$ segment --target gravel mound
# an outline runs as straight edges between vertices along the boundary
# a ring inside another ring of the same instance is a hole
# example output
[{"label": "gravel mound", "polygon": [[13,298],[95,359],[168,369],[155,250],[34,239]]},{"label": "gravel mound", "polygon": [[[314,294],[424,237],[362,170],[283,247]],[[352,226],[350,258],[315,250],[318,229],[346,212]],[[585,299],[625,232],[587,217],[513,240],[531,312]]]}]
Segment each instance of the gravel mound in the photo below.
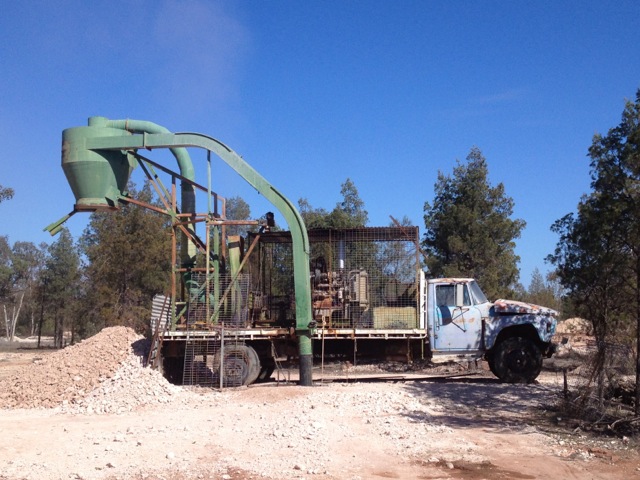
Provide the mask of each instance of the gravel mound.
[{"label": "gravel mound", "polygon": [[557,334],[572,334],[593,335],[593,327],[592,323],[588,320],[576,317],[574,317],[558,323],[556,331]]},{"label": "gravel mound", "polygon": [[0,381],[0,408],[48,408],[61,407],[62,411],[73,413],[117,413],[131,410],[142,404],[165,402],[168,396],[181,389],[168,384],[158,372],[143,368],[141,354],[146,340],[127,327],[109,327],[92,337],[62,350],[37,358],[33,364],[25,366],[12,375]]},{"label": "gravel mound", "polygon": [[115,413],[119,414],[132,411],[143,405],[169,403],[182,393],[187,394],[182,388],[172,385],[163,377],[159,371],[142,367],[139,356],[132,354],[123,362],[112,377],[104,381],[87,395],[73,403],[63,400],[61,408],[61,413],[74,413],[97,414]]}]

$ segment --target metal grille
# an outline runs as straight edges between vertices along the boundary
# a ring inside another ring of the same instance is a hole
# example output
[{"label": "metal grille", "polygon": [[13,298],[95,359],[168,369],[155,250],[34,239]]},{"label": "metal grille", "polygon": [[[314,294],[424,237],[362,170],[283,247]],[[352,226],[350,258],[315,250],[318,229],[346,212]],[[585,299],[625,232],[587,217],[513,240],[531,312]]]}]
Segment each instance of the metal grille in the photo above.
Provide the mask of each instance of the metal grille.
[{"label": "metal grille", "polygon": [[187,291],[189,299],[187,313],[187,332],[183,376],[183,385],[219,388],[247,385],[255,381],[260,372],[260,361],[255,351],[247,346],[234,335],[225,336],[225,330],[232,332],[249,326],[249,274],[232,275],[213,275],[207,280],[206,273],[193,273],[187,285]]},{"label": "metal grille", "polygon": [[194,330],[209,328],[209,325],[223,325],[227,327],[248,327],[249,275],[245,274],[234,276],[223,274],[214,279],[212,274],[207,283],[206,273],[194,273],[191,278],[188,295],[189,299],[187,317],[187,325],[190,330]]},{"label": "metal grille", "polygon": [[171,299],[164,295],[155,295],[152,302],[151,322],[150,323],[152,335],[162,334],[169,328],[171,321]]},{"label": "metal grille", "polygon": [[[420,267],[420,261],[416,246],[418,242],[418,232],[416,227],[390,228],[322,229],[309,231],[313,315],[318,325],[333,328],[354,328],[395,329],[418,328],[418,303],[417,278]],[[254,288],[251,315],[253,322],[288,326],[292,324],[294,313],[294,290],[292,249],[291,238],[288,232],[274,232],[261,235],[259,248],[251,266],[252,284]]]},{"label": "metal grille", "polygon": [[221,343],[219,339],[213,339],[209,338],[205,340],[201,339],[188,339],[186,344],[183,377],[183,385],[188,386],[201,386],[214,387],[219,384],[220,358],[220,349]]},{"label": "metal grille", "polygon": [[183,376],[183,386],[196,386],[216,388],[231,387],[237,387],[252,383],[259,372],[260,363],[255,352],[234,338],[225,339],[222,329],[218,329],[219,336],[213,339],[210,334],[203,338],[188,338],[185,351],[185,358]]}]

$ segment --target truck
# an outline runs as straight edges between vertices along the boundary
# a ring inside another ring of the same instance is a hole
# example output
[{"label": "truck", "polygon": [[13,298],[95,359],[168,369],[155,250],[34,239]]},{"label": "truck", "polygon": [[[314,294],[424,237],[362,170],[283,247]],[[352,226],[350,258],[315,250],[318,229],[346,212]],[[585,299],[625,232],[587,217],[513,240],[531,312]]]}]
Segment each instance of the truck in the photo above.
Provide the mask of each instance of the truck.
[{"label": "truck", "polygon": [[[173,133],[152,122],[91,117],[87,126],[63,130],[62,167],[77,201],[71,213],[45,228],[54,235],[69,217],[78,212],[111,211],[129,203],[163,214],[170,220],[172,273],[169,289],[152,300],[150,365],[161,370],[170,381],[183,385],[228,386],[247,385],[270,378],[283,356],[298,361],[300,385],[313,385],[313,362],[344,358],[400,358],[409,362],[415,359],[485,359],[497,378],[508,383],[532,383],[541,371],[543,357],[553,355],[557,311],[540,306],[501,299],[490,302],[473,278],[429,278],[421,263],[418,227],[405,226],[307,229],[299,212],[289,200],[229,147],[212,137],[191,133]],[[275,213],[267,212],[258,220],[227,219],[225,198],[213,189],[211,152],[219,157],[277,208],[289,228],[280,230],[275,224]],[[161,204],[149,205],[129,196],[126,188],[132,172],[139,165],[157,193]],[[195,182],[195,170],[188,150],[191,146],[207,150],[207,186]],[[168,148],[178,162],[179,173],[140,153]],[[197,212],[196,196],[205,197],[206,211]]]},{"label": "truck", "polygon": [[[418,227],[371,227],[309,230],[313,352],[317,361],[348,359],[353,363],[367,359],[398,359],[408,362],[424,358],[432,361],[485,359],[494,375],[505,383],[532,383],[541,371],[543,358],[553,355],[557,311],[536,305],[502,299],[490,303],[477,281],[471,278],[428,278],[421,264]],[[271,377],[278,357],[295,356],[296,332],[291,233],[284,231],[248,233],[245,239],[233,238],[229,244],[237,244],[239,258],[244,259],[243,244],[255,245],[241,273],[222,281],[222,289],[230,291],[228,309],[218,317],[215,324],[207,327],[207,316],[195,314],[179,323],[163,323],[169,327],[161,333],[165,374],[176,383],[202,383],[194,377],[196,371],[217,385],[226,362],[233,363],[226,369],[224,384],[248,384]],[[190,301],[191,312],[206,312],[207,298],[196,294]],[[231,344],[221,363],[221,336]],[[194,332],[189,323],[200,327]]]}]

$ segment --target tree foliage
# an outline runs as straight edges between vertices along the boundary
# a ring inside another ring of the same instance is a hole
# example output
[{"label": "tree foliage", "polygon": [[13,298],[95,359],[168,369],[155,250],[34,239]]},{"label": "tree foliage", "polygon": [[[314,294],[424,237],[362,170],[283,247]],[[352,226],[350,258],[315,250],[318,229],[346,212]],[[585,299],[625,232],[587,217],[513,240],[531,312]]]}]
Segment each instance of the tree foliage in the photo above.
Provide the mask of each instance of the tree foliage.
[{"label": "tree foliage", "polygon": [[494,299],[511,294],[519,277],[518,263],[520,258],[515,254],[515,239],[519,238],[525,223],[522,219],[512,219],[514,202],[506,193],[502,183],[492,187],[488,180],[488,168],[486,160],[478,148],[473,146],[464,164],[458,161],[452,175],[438,174],[433,203],[425,202],[424,209],[425,232],[422,244],[428,256],[427,265],[432,276],[471,277],[478,279],[488,297]]},{"label": "tree foliage", "polygon": [[368,222],[368,213],[365,209],[364,202],[360,197],[354,182],[348,178],[341,186],[342,201],[337,203],[330,215],[330,223],[332,227],[342,228],[364,227]]},{"label": "tree foliage", "polygon": [[562,287],[558,279],[556,272],[551,272],[544,277],[538,268],[535,268],[532,273],[528,289],[522,293],[521,300],[526,302],[551,308],[557,311],[562,315],[564,310],[563,304]]},{"label": "tree foliage", "polygon": [[640,348],[640,90],[637,91],[635,102],[627,101],[619,125],[609,130],[606,136],[596,134],[589,149],[591,176],[591,192],[580,200],[575,214],[571,213],[555,222],[551,229],[560,237],[554,253],[548,259],[556,265],[560,280],[581,313],[593,322],[602,360],[597,366],[601,370],[605,368],[610,342],[636,343],[636,414],[640,414],[640,359],[637,353]]},{"label": "tree foliage", "polygon": [[18,324],[19,320],[18,315],[21,314],[23,320],[22,325],[22,332],[31,335],[35,335],[36,331],[36,316],[38,309],[37,290],[38,280],[45,261],[46,251],[46,245],[37,246],[30,242],[17,241],[12,248],[12,259],[14,276],[15,302],[23,307],[15,310],[17,315],[14,321],[14,331]]},{"label": "tree foliage", "polygon": [[11,250],[10,244],[7,236],[0,236],[0,301],[5,301],[10,295],[11,291],[12,279]]},{"label": "tree foliage", "polygon": [[[227,199],[226,202],[226,218],[230,220],[249,220],[251,217],[250,207],[244,199],[239,196],[235,196]],[[231,225],[226,227],[227,235],[245,235],[247,231],[253,230],[247,225]]]},{"label": "tree foliage", "polygon": [[328,211],[322,208],[313,208],[305,197],[298,200],[298,208],[300,213],[304,220],[307,229],[322,228],[326,228],[330,226],[329,213]]},{"label": "tree foliage", "polygon": [[[132,205],[124,205],[116,212],[96,212],[92,214],[89,225],[81,237],[80,244],[87,261],[85,272],[87,288],[83,293],[85,300],[83,335],[91,334],[106,326],[121,325],[129,326],[142,333],[146,331],[153,295],[167,291],[170,282],[171,262],[170,232],[168,218],[151,210]],[[143,202],[152,204],[154,199],[148,182],[139,193],[133,184],[129,189],[130,195]]]},{"label": "tree foliage", "polygon": [[14,190],[12,188],[0,186],[0,203],[1,203],[6,200],[8,200],[12,198],[14,194]]},{"label": "tree foliage", "polygon": [[5,334],[9,340],[13,340],[21,317],[30,319],[31,328],[26,329],[23,321],[23,329],[30,334],[34,334],[34,308],[34,292],[39,270],[44,262],[43,251],[30,242],[17,242],[11,247],[9,243],[8,237],[0,237],[0,298],[1,310],[5,326]]},{"label": "tree foliage", "polygon": [[323,208],[313,208],[309,203],[307,199],[303,198],[298,201],[299,210],[303,218],[308,229],[319,228],[350,228],[367,226],[368,220],[368,213],[365,209],[364,201],[360,197],[357,188],[352,180],[347,178],[341,186],[341,192],[342,200],[336,204],[333,210],[329,212]]},{"label": "tree foliage", "polygon": [[51,321],[53,325],[54,345],[59,348],[64,347],[64,333],[72,327],[78,294],[78,283],[80,276],[80,260],[78,251],[68,230],[63,228],[56,241],[49,246],[47,258],[41,277],[41,287],[42,315],[40,319],[39,335],[43,334],[42,329],[45,321]]}]

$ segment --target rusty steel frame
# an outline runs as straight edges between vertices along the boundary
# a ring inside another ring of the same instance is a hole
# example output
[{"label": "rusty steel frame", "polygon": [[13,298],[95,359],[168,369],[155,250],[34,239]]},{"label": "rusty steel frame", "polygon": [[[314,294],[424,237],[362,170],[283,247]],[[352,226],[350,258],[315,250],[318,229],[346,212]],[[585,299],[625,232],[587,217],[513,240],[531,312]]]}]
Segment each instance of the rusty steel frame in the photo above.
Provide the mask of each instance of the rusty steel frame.
[{"label": "rusty steel frame", "polygon": [[[210,251],[209,228],[213,225],[223,226],[230,225],[259,225],[257,220],[228,220],[219,217],[211,219],[211,214],[198,213],[192,214],[182,214],[177,206],[176,181],[178,180],[187,182],[200,191],[210,194],[215,204],[219,201],[223,202],[222,213],[226,211],[225,198],[195,182],[189,180],[177,173],[137,153],[135,155],[145,175],[156,192],[165,209],[128,197],[121,198],[122,202],[133,204],[168,216],[172,219],[172,246],[171,250],[172,272],[171,284],[172,314],[172,329],[177,329],[180,318],[185,314],[184,310],[180,311],[176,308],[181,302],[177,299],[184,299],[185,294],[183,290],[178,296],[178,279],[181,274],[189,272],[207,272],[207,282],[211,271],[208,265]],[[178,230],[197,246],[198,250],[205,255],[207,262],[207,267],[177,267],[178,254],[177,249],[177,234]],[[188,225],[206,222],[206,241],[202,240]],[[161,179],[151,167],[155,167],[171,177],[171,190],[167,189]],[[216,319],[216,313],[228,292],[228,287],[212,314],[207,316],[212,320]],[[246,253],[240,268],[245,264],[257,243],[256,239]],[[214,320],[210,326],[214,326]]]}]

